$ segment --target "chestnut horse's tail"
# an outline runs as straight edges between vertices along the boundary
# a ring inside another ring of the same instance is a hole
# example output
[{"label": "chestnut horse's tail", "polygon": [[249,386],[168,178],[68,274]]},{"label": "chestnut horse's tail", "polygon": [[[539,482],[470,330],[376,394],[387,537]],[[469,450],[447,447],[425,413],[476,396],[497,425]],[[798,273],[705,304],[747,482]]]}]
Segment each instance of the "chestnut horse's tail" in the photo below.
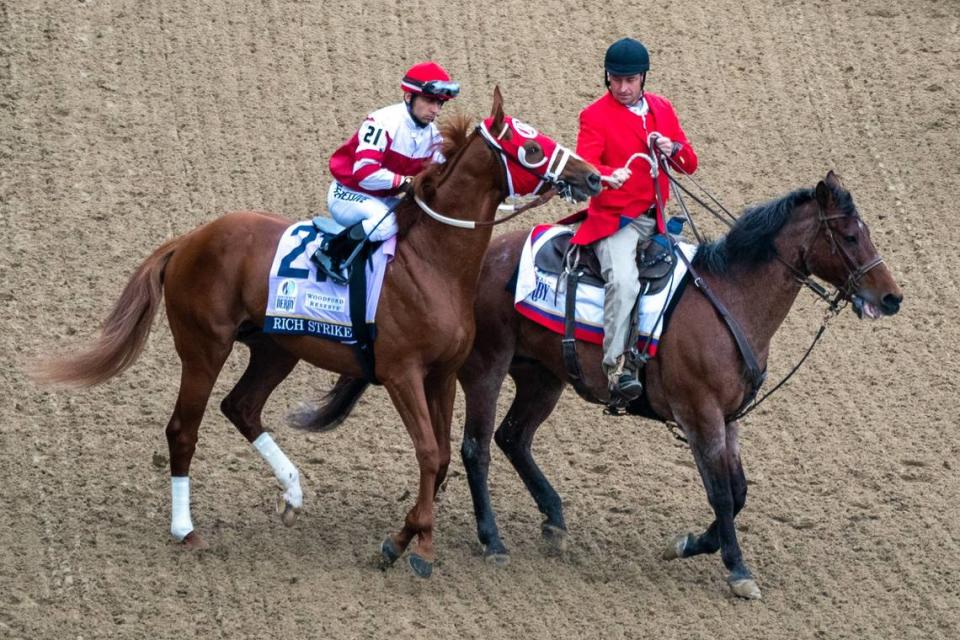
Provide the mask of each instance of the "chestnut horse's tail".
[{"label": "chestnut horse's tail", "polygon": [[323,399],[320,407],[314,407],[306,406],[290,414],[287,421],[289,425],[297,429],[315,432],[321,432],[333,430],[347,418],[358,400],[369,385],[366,379],[341,376]]},{"label": "chestnut horse's tail", "polygon": [[163,276],[166,265],[186,236],[181,236],[163,244],[144,261],[129,280],[116,304],[102,325],[101,334],[94,344],[80,352],[61,358],[54,358],[42,361],[28,368],[28,375],[39,383],[54,384],[69,386],[92,386],[103,382],[122,372],[135,362],[144,346],[162,297]]}]

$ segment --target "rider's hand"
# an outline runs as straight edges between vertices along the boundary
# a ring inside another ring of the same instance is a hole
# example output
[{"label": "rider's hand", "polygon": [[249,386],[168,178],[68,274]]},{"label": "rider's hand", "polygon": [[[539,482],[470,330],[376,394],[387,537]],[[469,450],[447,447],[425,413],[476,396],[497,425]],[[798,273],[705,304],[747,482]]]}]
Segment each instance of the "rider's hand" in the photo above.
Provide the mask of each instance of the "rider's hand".
[{"label": "rider's hand", "polygon": [[405,176],[398,186],[398,192],[402,194],[409,193],[413,191],[413,176]]},{"label": "rider's hand", "polygon": [[631,171],[627,168],[619,168],[614,170],[612,174],[605,179],[611,188],[618,189],[622,186],[631,175]]},{"label": "rider's hand", "polygon": [[654,144],[660,152],[668,157],[670,157],[673,151],[674,142],[666,136],[660,135],[655,140]]}]

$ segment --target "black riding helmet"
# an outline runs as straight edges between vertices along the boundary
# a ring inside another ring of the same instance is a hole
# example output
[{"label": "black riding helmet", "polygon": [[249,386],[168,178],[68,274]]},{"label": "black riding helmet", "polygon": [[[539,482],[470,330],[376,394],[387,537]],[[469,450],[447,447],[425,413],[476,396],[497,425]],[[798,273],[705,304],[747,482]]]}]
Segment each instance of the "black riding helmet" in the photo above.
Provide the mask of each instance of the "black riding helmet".
[{"label": "black riding helmet", "polygon": [[605,84],[609,86],[608,74],[620,76],[629,76],[639,74],[644,74],[650,69],[649,54],[645,46],[640,42],[631,38],[622,38],[614,43],[607,49],[604,60]]}]

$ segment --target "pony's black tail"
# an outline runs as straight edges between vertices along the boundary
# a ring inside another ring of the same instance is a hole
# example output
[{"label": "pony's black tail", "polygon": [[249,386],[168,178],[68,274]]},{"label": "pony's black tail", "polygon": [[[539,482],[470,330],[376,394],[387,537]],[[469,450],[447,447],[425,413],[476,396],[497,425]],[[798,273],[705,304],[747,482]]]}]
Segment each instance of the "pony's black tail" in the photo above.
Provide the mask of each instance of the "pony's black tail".
[{"label": "pony's black tail", "polygon": [[309,406],[304,406],[288,415],[287,422],[291,427],[312,432],[324,432],[333,430],[347,418],[357,402],[369,385],[368,381],[364,379],[341,376],[332,388],[323,399],[319,407]]}]

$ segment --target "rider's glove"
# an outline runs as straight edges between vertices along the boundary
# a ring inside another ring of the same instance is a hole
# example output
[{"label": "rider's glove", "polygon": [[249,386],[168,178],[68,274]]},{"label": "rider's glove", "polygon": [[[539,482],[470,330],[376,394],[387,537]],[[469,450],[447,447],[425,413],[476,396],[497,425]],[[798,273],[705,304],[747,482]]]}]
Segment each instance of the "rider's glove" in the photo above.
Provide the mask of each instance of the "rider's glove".
[{"label": "rider's glove", "polygon": [[403,194],[411,193],[413,190],[413,176],[405,176],[397,188],[398,189],[398,193]]},{"label": "rider's glove", "polygon": [[619,168],[614,170],[612,174],[606,178],[606,182],[610,185],[611,188],[618,189],[630,178],[631,174],[630,170],[626,168]]}]

